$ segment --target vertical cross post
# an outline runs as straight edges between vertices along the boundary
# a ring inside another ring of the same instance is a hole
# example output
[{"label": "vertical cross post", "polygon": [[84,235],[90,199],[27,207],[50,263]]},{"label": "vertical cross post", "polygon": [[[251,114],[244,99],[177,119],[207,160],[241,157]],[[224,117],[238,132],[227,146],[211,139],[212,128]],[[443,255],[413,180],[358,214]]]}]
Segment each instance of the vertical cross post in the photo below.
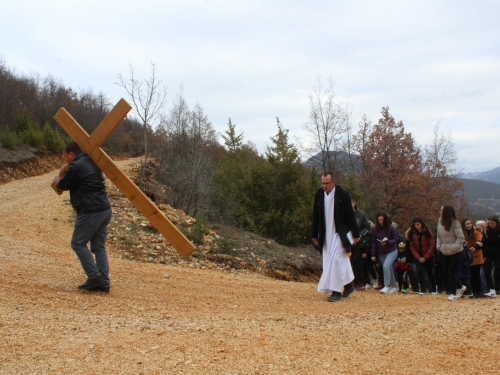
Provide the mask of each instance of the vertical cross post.
[{"label": "vertical cross post", "polygon": [[129,200],[151,223],[170,243],[181,255],[187,258],[194,250],[194,246],[168,219],[149,199],[116,165],[106,153],[101,148],[102,145],[132,108],[124,99],[121,99],[90,136],[66,110],[62,108],[57,112],[54,118],[58,123],[66,132],[94,162],[101,170]]}]

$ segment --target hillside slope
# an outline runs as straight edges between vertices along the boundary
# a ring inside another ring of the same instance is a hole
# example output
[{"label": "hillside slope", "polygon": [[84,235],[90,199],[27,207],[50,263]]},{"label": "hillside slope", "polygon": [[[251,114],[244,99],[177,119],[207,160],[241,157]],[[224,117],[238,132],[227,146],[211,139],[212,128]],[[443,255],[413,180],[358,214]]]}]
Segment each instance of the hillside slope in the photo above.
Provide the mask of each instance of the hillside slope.
[{"label": "hillside slope", "polygon": [[466,197],[472,210],[483,213],[485,217],[486,217],[492,214],[500,214],[500,184],[481,180],[465,179],[458,179],[463,183]]},{"label": "hillside slope", "polygon": [[[443,294],[436,296],[401,295],[386,296],[374,291],[356,292],[347,299],[333,304],[325,301],[326,297],[317,293],[315,283],[300,283],[275,280],[257,274],[215,269],[200,269],[164,264],[133,262],[120,258],[114,244],[109,245],[112,287],[109,294],[78,292],[75,286],[85,279],[75,255],[69,247],[73,218],[66,196],[58,196],[48,187],[53,173],[0,185],[0,370],[0,374],[43,373],[105,374],[319,374],[329,373],[372,374],[401,374],[498,373],[497,324],[500,317],[499,301],[495,299],[465,300],[449,303]],[[403,355],[403,348],[410,348],[411,354]],[[117,163],[125,167],[127,161]]]}]

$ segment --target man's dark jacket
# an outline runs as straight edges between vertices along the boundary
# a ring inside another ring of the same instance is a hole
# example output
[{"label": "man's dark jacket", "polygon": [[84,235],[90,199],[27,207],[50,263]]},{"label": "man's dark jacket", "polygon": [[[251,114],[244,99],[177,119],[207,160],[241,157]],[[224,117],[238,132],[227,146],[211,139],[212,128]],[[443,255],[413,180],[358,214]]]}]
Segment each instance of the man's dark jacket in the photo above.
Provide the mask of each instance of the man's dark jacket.
[{"label": "man's dark jacket", "polygon": [[[354,239],[359,237],[359,232],[353,209],[351,203],[351,199],[348,193],[338,185],[336,185],[334,190],[330,194],[334,193],[334,218],[336,231],[339,235],[344,247],[349,247],[351,244],[347,237],[347,233],[351,231]],[[312,238],[318,238],[319,245],[316,248],[321,251],[324,244],[326,230],[324,204],[324,189],[319,189],[315,196],[313,212]]]},{"label": "man's dark jacket", "polygon": [[371,238],[370,236],[371,226],[363,211],[356,206],[355,205],[354,211],[355,217],[358,227],[359,233],[361,238],[359,242],[358,242],[356,246],[356,250],[360,250],[369,256],[371,255]]},{"label": "man's dark jacket", "polygon": [[70,201],[74,209],[77,213],[90,212],[96,212],[103,211],[110,208],[110,205],[106,191],[105,182],[102,172],[95,164],[87,154],[80,153],[69,166],[65,174],[57,184],[57,188],[62,191],[70,190]]}]

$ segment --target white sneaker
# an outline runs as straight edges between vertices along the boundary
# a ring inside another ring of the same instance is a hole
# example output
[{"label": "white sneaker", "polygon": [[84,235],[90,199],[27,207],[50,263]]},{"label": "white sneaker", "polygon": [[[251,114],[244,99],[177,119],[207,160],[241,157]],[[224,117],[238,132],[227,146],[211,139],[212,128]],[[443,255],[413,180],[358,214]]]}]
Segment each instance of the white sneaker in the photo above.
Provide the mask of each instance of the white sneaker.
[{"label": "white sneaker", "polygon": [[378,280],[375,280],[373,283],[373,288],[376,289],[377,288],[379,284],[378,285]]},{"label": "white sneaker", "polygon": [[494,289],[490,289],[490,291],[484,294],[485,296],[492,297],[496,297],[496,293]]},{"label": "white sneaker", "polygon": [[385,294],[389,292],[390,288],[386,286],[380,290],[380,292]]},{"label": "white sneaker", "polygon": [[456,298],[459,299],[461,298],[466,289],[467,289],[465,285],[464,284],[461,288],[456,290]]},{"label": "white sneaker", "polygon": [[457,297],[455,295],[451,294],[450,294],[447,299],[450,301],[456,301],[457,299]]},{"label": "white sneaker", "polygon": [[392,287],[392,289],[391,287],[387,293],[390,294],[397,294],[398,292],[398,288],[394,287]]},{"label": "white sneaker", "polygon": [[365,290],[367,290],[373,287],[368,283],[366,284],[365,285]]}]

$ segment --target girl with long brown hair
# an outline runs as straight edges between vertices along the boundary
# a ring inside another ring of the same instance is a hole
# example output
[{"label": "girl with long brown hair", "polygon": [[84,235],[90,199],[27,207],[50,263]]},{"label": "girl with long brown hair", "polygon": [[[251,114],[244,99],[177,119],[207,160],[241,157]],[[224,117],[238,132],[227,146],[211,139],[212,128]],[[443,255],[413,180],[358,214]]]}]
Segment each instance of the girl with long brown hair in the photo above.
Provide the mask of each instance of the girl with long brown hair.
[{"label": "girl with long brown hair", "polygon": [[462,229],[468,246],[472,252],[473,260],[472,264],[470,266],[470,278],[472,290],[472,293],[475,298],[479,298],[484,296],[482,289],[480,271],[481,273],[481,268],[484,262],[483,257],[483,253],[481,249],[483,245],[482,242],[482,235],[480,230],[474,227],[472,221],[468,218],[462,219]]},{"label": "girl with long brown hair", "polygon": [[412,230],[410,236],[410,249],[415,261],[420,286],[420,290],[419,294],[425,294],[427,291],[427,280],[429,281],[431,288],[430,292],[434,295],[436,294],[436,284],[433,270],[434,264],[435,242],[433,234],[427,227],[422,219],[416,216],[413,220]]}]

